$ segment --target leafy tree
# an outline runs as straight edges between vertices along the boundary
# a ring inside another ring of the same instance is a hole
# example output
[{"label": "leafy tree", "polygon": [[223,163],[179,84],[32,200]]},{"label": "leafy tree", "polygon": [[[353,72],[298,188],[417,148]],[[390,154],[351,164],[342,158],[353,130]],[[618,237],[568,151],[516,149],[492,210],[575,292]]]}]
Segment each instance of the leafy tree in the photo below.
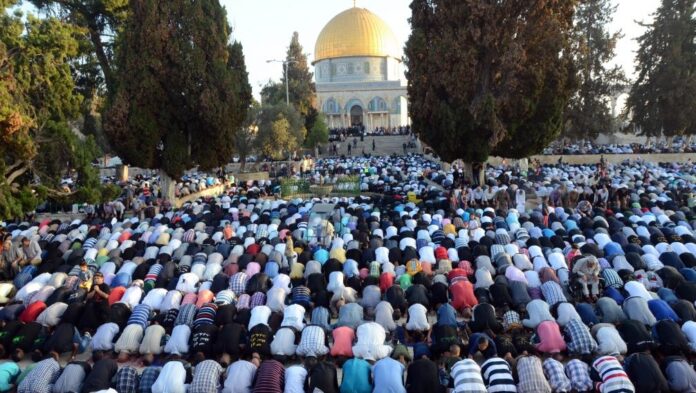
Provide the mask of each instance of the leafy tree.
[{"label": "leafy tree", "polygon": [[234,135],[243,125],[251,99],[251,94],[240,43],[229,44],[231,31],[226,18],[226,13],[218,0],[184,1],[132,0],[130,13],[117,48],[116,67],[116,89],[110,98],[105,116],[104,127],[111,144],[124,162],[141,167],[161,169],[164,182],[163,190],[170,199],[173,195],[173,185],[170,178],[180,178],[187,169],[197,166],[202,170],[211,170],[228,162],[234,151]]},{"label": "leafy tree", "polygon": [[609,33],[606,26],[611,23],[616,7],[612,5],[610,0],[581,0],[575,12],[575,27],[573,33],[576,73],[576,77],[578,81],[578,91],[571,97],[565,118],[564,136],[574,139],[595,138],[600,134],[611,132],[616,121],[612,115],[610,105],[612,91],[624,84],[626,79],[619,65],[610,68],[607,64],[614,58],[616,43],[621,37],[620,32]]},{"label": "leafy tree", "polygon": [[[79,190],[90,190],[95,193],[101,193],[98,175],[90,163],[99,152],[90,140],[80,141],[72,131],[69,125],[78,115],[82,97],[76,90],[71,71],[71,64],[79,54],[79,43],[82,36],[82,30],[57,18],[38,18],[28,15],[1,13],[0,18],[0,220],[20,217],[46,197],[59,198],[76,198],[78,194],[57,189],[62,177],[75,170]],[[0,9],[15,5],[16,1],[0,0]]]},{"label": "leafy tree", "polygon": [[328,143],[329,131],[325,118],[323,114],[318,114],[312,128],[309,131],[304,146],[310,148],[314,148],[321,144]]},{"label": "leafy tree", "polygon": [[246,167],[247,158],[257,149],[256,140],[258,130],[258,126],[257,122],[260,117],[261,105],[256,101],[252,99],[252,103],[247,113],[247,118],[243,127],[234,135],[234,143],[235,149],[240,159],[240,171],[244,171]]},{"label": "leafy tree", "polygon": [[[129,0],[30,0],[37,8],[46,10],[76,26],[84,29],[87,33],[92,47],[90,61],[83,64],[85,69],[90,68],[89,72],[94,73],[96,63],[104,82],[110,91],[115,87],[113,57],[113,48],[114,38],[120,30],[128,15],[129,5]],[[94,81],[99,81],[95,75]]]},{"label": "leafy tree", "polygon": [[256,122],[258,129],[255,141],[258,150],[265,155],[277,159],[281,159],[288,153],[292,152],[302,145],[305,139],[306,132],[303,120],[299,112],[292,106],[288,106],[283,104],[275,105],[264,105],[259,110]]},{"label": "leafy tree", "polygon": [[573,89],[572,57],[570,39],[575,0],[559,1],[544,0],[532,2],[485,0],[414,0],[411,4],[412,14],[411,21],[412,31],[405,49],[412,128],[444,161],[484,162],[490,154],[514,158],[522,158],[539,151],[561,133],[563,113]]},{"label": "leafy tree", "polygon": [[95,136],[98,146],[107,151],[111,150],[102,127],[101,112],[103,108],[104,97],[107,90],[112,91],[115,87],[113,65],[113,48],[128,13],[128,0],[31,0],[32,4],[48,14],[56,17],[80,29],[83,36],[79,43],[79,55],[71,64],[76,89],[84,98],[81,108],[81,120],[79,124],[82,134]]},{"label": "leafy tree", "polygon": [[637,79],[631,89],[626,105],[631,118],[631,124],[639,129],[642,134],[651,137],[664,135],[670,137],[677,135],[696,133],[696,57],[696,29],[695,8],[696,0],[663,0],[655,14],[653,23],[646,25],[647,31],[638,39],[639,47],[636,57]]},{"label": "leafy tree", "polygon": [[287,69],[283,68],[283,75],[279,83],[269,81],[263,88],[261,94],[262,102],[273,105],[286,103],[286,90],[285,81],[288,80],[288,93],[290,104],[294,106],[299,112],[305,121],[305,129],[311,130],[318,114],[316,107],[316,87],[313,81],[313,73],[309,71],[309,64],[307,58],[299,41],[299,36],[297,32],[294,32],[286,53]]}]

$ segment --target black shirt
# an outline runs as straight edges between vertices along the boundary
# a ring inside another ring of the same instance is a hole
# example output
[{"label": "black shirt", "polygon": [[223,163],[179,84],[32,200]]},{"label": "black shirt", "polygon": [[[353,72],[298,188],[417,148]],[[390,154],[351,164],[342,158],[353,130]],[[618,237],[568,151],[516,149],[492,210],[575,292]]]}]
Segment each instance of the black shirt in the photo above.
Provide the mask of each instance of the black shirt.
[{"label": "black shirt", "polygon": [[131,314],[130,308],[127,304],[123,303],[114,303],[110,308],[109,316],[109,320],[119,326],[120,330],[124,329]]},{"label": "black shirt", "polygon": [[225,304],[227,305],[222,305],[218,307],[215,317],[215,324],[218,326],[223,326],[228,324],[234,322],[236,314],[236,306],[229,304]]},{"label": "black shirt", "polygon": [[336,366],[332,363],[320,361],[308,372],[308,376],[305,383],[306,385],[305,391],[310,392],[314,392],[317,388],[324,393],[338,393],[339,391]]},{"label": "black shirt", "polygon": [[207,324],[196,327],[193,332],[191,340],[192,344],[192,353],[202,352],[208,357],[213,351],[213,343],[215,343],[216,338],[218,329],[217,326],[211,324]]},{"label": "black shirt", "polygon": [[417,359],[408,366],[406,382],[406,391],[409,393],[419,393],[428,392],[432,393],[437,392],[442,392],[443,389],[439,382],[437,365],[429,359]]},{"label": "black shirt", "polygon": [[628,353],[639,352],[647,350],[653,347],[654,343],[650,333],[645,326],[641,322],[633,320],[626,320],[617,327],[618,332],[627,345]]},{"label": "black shirt", "polygon": [[252,328],[249,332],[250,353],[256,352],[263,356],[270,356],[271,354],[270,345],[272,337],[272,333],[270,328],[266,325],[262,324],[258,324]]},{"label": "black shirt", "polygon": [[82,393],[86,393],[108,389],[110,385],[111,380],[118,370],[118,366],[116,361],[112,359],[101,359],[95,363],[92,370],[86,378],[82,386]]},{"label": "black shirt", "polygon": [[655,359],[649,353],[634,353],[626,358],[624,365],[625,370],[635,387],[635,393],[666,393],[670,392],[668,383]]},{"label": "black shirt", "polygon": [[62,322],[76,324],[80,319],[84,310],[84,303],[70,303],[61,317],[60,323],[64,323]]},{"label": "black shirt", "polygon": [[429,309],[429,300],[427,288],[421,284],[415,284],[408,288],[405,294],[406,298],[408,302],[409,306],[418,303]]},{"label": "black shirt", "polygon": [[446,284],[439,282],[433,284],[430,291],[431,295],[431,302],[434,304],[446,304],[448,301],[448,287]]},{"label": "black shirt", "polygon": [[60,323],[55,329],[51,335],[46,341],[44,348],[45,352],[55,351],[59,354],[72,351],[74,333],[75,329],[74,325],[70,323]]},{"label": "black shirt", "polygon": [[404,312],[408,306],[404,293],[403,289],[398,285],[394,285],[387,289],[386,294],[386,300],[391,304],[394,309],[398,309]]},{"label": "black shirt", "polygon": [[218,354],[227,353],[231,355],[239,355],[241,351],[240,344],[245,343],[246,334],[246,330],[243,325],[236,323],[229,323],[224,325],[218,334],[214,350]]},{"label": "black shirt", "polygon": [[664,354],[671,355],[681,354],[683,350],[688,352],[689,344],[688,340],[677,323],[671,320],[660,320],[653,328],[656,335],[656,340],[659,345],[659,348]]},{"label": "black shirt", "polygon": [[31,323],[23,325],[12,339],[12,342],[10,346],[11,351],[17,349],[21,349],[25,352],[29,352],[35,349],[42,348],[45,340],[46,330],[42,325],[36,322],[31,322]]},{"label": "black shirt", "polygon": [[675,302],[670,304],[670,305],[682,322],[691,321],[696,321],[696,309],[693,304],[683,299],[679,299],[679,300]]}]

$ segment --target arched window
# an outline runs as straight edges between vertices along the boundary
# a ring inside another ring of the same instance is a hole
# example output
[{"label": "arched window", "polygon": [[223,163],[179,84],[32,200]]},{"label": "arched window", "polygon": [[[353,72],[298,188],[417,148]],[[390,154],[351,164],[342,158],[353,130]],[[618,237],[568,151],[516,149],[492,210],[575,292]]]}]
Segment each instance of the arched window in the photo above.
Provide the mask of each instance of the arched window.
[{"label": "arched window", "polygon": [[330,98],[324,103],[324,107],[323,109],[324,113],[331,114],[335,114],[339,112],[338,110],[338,106],[335,99],[334,98]]},{"label": "arched window", "polygon": [[368,106],[368,110],[371,112],[385,112],[388,110],[386,102],[383,98],[379,97],[375,97],[369,102]]},{"label": "arched window", "polygon": [[394,114],[401,114],[401,105],[402,97],[400,96],[395,98],[392,106],[392,110]]}]

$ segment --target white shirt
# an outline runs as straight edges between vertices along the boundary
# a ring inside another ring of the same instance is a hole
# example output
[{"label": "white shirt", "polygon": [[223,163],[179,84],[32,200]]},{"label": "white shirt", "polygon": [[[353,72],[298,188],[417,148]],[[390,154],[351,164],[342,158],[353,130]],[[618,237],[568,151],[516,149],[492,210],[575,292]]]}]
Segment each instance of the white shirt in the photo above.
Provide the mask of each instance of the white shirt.
[{"label": "white shirt", "polygon": [[392,346],[384,345],[386,334],[379,324],[372,322],[366,322],[357,327],[357,342],[353,347],[353,351],[354,357],[369,360],[378,360],[386,357],[390,355],[392,351]]},{"label": "white shirt", "polygon": [[271,344],[271,352],[273,355],[290,356],[294,355],[296,350],[297,345],[295,345],[295,335],[294,331],[290,328],[280,328],[276,333]]},{"label": "white shirt", "polygon": [[124,303],[129,305],[131,309],[132,309],[139,304],[142,297],[143,291],[139,286],[135,285],[127,288],[123,295],[119,301],[120,303]]},{"label": "white shirt", "polygon": [[286,291],[281,287],[273,286],[266,294],[266,305],[273,311],[279,312],[283,312],[285,307]]},{"label": "white shirt", "polygon": [[571,303],[564,302],[559,304],[557,311],[558,315],[557,322],[562,328],[571,321],[569,320],[575,319],[579,321],[583,321],[579,315],[576,310]]},{"label": "white shirt", "polygon": [[568,269],[568,267],[564,257],[562,253],[555,252],[548,255],[548,261],[553,269],[556,270],[563,268]]},{"label": "white shirt", "polygon": [[139,348],[140,355],[150,353],[154,355],[159,355],[162,351],[162,338],[165,334],[165,329],[160,325],[151,325],[146,328],[144,336]]},{"label": "white shirt", "polygon": [[103,351],[112,350],[114,346],[114,339],[115,335],[119,333],[120,330],[118,325],[114,323],[110,322],[111,323],[106,323],[99,326],[95,334],[92,338],[91,343],[93,351]]},{"label": "white shirt", "polygon": [[620,354],[622,355],[627,352],[627,346],[614,326],[601,327],[597,332],[596,337],[598,344],[598,351],[600,355],[609,355],[616,356]]},{"label": "white shirt", "polygon": [[251,315],[248,326],[249,331],[255,326],[259,324],[263,324],[268,325],[268,320],[272,312],[272,310],[268,306],[262,305],[261,306],[257,306],[251,309]]},{"label": "white shirt", "polygon": [[[200,280],[200,276],[192,272],[188,272],[190,273],[185,273],[181,275],[178,281],[176,288],[178,290],[187,293],[196,293],[196,285]],[[205,265],[199,264],[204,267]]]},{"label": "white shirt", "polygon": [[688,339],[692,350],[696,350],[696,322],[692,321],[686,321],[682,326],[682,330]]},{"label": "white shirt", "polygon": [[283,314],[283,319],[281,323],[281,327],[294,327],[297,331],[301,331],[304,327],[304,322],[305,308],[298,304],[293,304],[286,307]]},{"label": "white shirt", "polygon": [[66,303],[58,302],[51,305],[41,312],[35,321],[45,326],[52,327],[57,326],[60,322],[61,318],[68,306]]},{"label": "white shirt", "polygon": [[165,353],[178,355],[187,354],[189,349],[189,345],[188,344],[191,333],[191,330],[189,326],[183,324],[175,326],[172,332],[170,339],[168,340],[164,349]]},{"label": "white shirt", "polygon": [[528,328],[535,329],[541,322],[546,321],[555,321],[549,310],[550,308],[548,304],[544,301],[540,299],[535,299],[528,303],[526,307],[529,317],[529,319],[523,320],[523,325]]},{"label": "white shirt", "polygon": [[168,291],[164,288],[155,288],[150,290],[141,303],[151,306],[150,307],[154,310],[160,310],[161,305]]},{"label": "white shirt", "polygon": [[485,268],[480,268],[476,270],[475,275],[476,280],[475,285],[475,289],[482,288],[487,289],[495,283],[490,272]]},{"label": "white shirt", "polygon": [[177,290],[170,290],[166,295],[163,300],[160,306],[160,312],[164,313],[172,309],[179,309],[183,296],[181,292]]},{"label": "white shirt", "polygon": [[408,309],[408,320],[406,326],[406,330],[423,331],[430,329],[430,326],[427,319],[427,310],[422,304],[417,303],[412,305]]},{"label": "white shirt", "polygon": [[643,298],[647,301],[653,300],[653,298],[643,284],[637,281],[629,281],[624,284],[624,288],[629,294],[629,296],[638,296]]},{"label": "white shirt", "polygon": [[258,368],[251,362],[244,360],[239,360],[230,365],[227,370],[227,376],[221,393],[252,393],[252,384]]},{"label": "white shirt", "polygon": [[297,365],[289,367],[285,371],[285,386],[284,393],[304,393],[304,383],[306,379],[308,372],[304,367]]},{"label": "white shirt", "polygon": [[393,314],[394,310],[390,303],[386,301],[380,301],[375,308],[375,321],[383,327],[387,331],[392,331],[396,329],[396,324],[393,318]]},{"label": "white shirt", "polygon": [[163,367],[159,375],[151,389],[153,393],[185,393],[187,389],[185,383],[186,375],[186,371],[182,363],[178,361],[168,361]]}]

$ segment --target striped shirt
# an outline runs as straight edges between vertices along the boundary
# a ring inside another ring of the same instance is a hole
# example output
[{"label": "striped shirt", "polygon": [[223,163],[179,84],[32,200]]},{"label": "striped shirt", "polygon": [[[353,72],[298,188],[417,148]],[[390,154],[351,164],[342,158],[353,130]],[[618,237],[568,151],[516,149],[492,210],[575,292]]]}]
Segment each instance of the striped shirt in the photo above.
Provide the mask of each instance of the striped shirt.
[{"label": "striped shirt", "polygon": [[227,289],[219,292],[217,294],[215,298],[215,303],[220,305],[224,305],[231,304],[235,302],[236,297],[233,291]]},{"label": "striped shirt", "polygon": [[543,368],[550,385],[554,392],[558,393],[565,392],[570,392],[571,388],[571,382],[565,373],[565,371],[562,363],[552,358],[547,358],[543,363]]},{"label": "striped shirt", "polygon": [[153,265],[152,265],[149,270],[145,277],[145,281],[156,281],[159,275],[163,268],[162,264],[157,263]]},{"label": "striped shirt", "polygon": [[602,382],[597,385],[597,389],[602,393],[635,393],[635,388],[621,365],[615,357],[611,356],[603,356],[593,361],[593,367],[598,373],[602,381]]},{"label": "striped shirt", "polygon": [[147,327],[150,316],[152,312],[152,308],[146,304],[138,304],[133,310],[127,322],[127,325],[136,324],[140,325],[143,329],[143,330]]},{"label": "striped shirt", "polygon": [[481,376],[481,370],[477,363],[469,358],[456,362],[452,367],[450,375],[454,380],[454,393],[485,393],[488,392]]},{"label": "striped shirt", "polygon": [[114,386],[116,390],[120,393],[135,393],[138,391],[139,381],[139,376],[136,369],[133,367],[127,366],[123,366],[117,373],[115,378],[116,382]]},{"label": "striped shirt", "polygon": [[152,386],[157,379],[161,371],[161,367],[149,366],[144,369],[141,375],[140,381],[138,389],[138,393],[152,393]]},{"label": "striped shirt", "polygon": [[195,329],[199,326],[215,324],[214,323],[217,310],[217,305],[213,303],[206,303],[201,306],[196,315],[195,319],[193,323],[193,328]]},{"label": "striped shirt", "polygon": [[275,360],[266,360],[261,363],[258,369],[256,376],[256,381],[253,390],[254,393],[283,393],[285,374],[285,370],[283,364]]},{"label": "striped shirt", "polygon": [[181,307],[173,326],[183,325],[192,326],[197,310],[195,304],[186,304]]},{"label": "striped shirt", "polygon": [[481,372],[484,382],[489,393],[510,393],[517,392],[517,390],[510,366],[503,358],[493,357],[484,362],[481,368]]},{"label": "striped shirt", "polygon": [[251,295],[249,307],[253,309],[255,307],[265,305],[266,301],[266,295],[262,292],[256,292],[252,296]]}]

